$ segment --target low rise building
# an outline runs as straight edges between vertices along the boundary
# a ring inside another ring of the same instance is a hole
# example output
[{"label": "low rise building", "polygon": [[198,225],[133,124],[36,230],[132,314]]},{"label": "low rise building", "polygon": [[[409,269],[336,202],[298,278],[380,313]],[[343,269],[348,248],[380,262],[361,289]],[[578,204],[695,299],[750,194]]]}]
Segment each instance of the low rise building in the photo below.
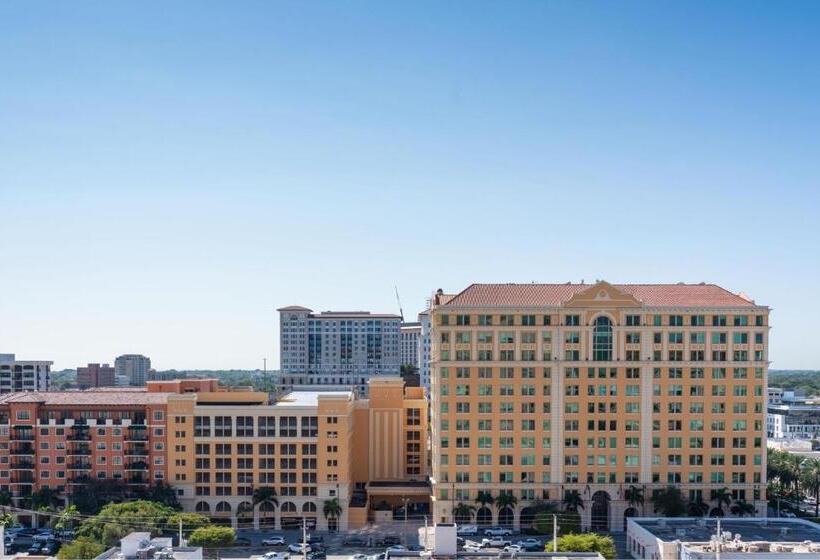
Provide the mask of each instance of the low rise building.
[{"label": "low rise building", "polygon": [[77,368],[77,384],[79,388],[84,389],[100,387],[108,387],[115,386],[115,369],[108,364],[90,363],[86,366]]},{"label": "low rise building", "polygon": [[120,546],[111,548],[93,560],[203,560],[202,547],[173,546],[171,538],[166,537],[152,538],[150,532],[132,532],[120,540]]},{"label": "low rise building", "polygon": [[789,404],[784,400],[779,404],[767,404],[767,437],[771,439],[817,439],[820,435],[820,404]]},{"label": "low rise building", "polygon": [[632,558],[650,560],[740,560],[777,560],[789,558],[796,554],[800,558],[820,559],[820,525],[801,519],[773,518],[629,518],[627,525],[627,549]]}]

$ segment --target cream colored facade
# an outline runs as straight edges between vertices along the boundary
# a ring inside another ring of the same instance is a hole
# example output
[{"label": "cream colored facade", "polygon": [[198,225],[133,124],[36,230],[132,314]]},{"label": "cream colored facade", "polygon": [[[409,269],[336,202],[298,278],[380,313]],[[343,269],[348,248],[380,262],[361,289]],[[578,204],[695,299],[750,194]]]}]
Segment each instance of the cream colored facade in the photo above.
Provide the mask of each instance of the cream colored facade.
[{"label": "cream colored facade", "polygon": [[[765,515],[765,412],[768,358],[768,308],[712,285],[612,285],[600,281],[593,285],[473,285],[453,297],[437,293],[431,311],[431,378],[433,511],[437,522],[452,522],[452,509],[462,501],[478,508],[478,523],[525,525],[536,500],[560,502],[568,491],[577,490],[583,499],[582,524],[591,529],[624,530],[624,515],[652,515],[651,494],[656,490],[676,485],[691,502],[700,499],[714,509],[711,492],[728,487],[735,500],[754,503],[759,515]],[[511,508],[481,507],[476,501],[479,491],[513,494],[518,502]],[[627,488],[641,488],[645,498],[644,505],[628,503]]]},{"label": "cream colored facade", "polygon": [[[268,405],[266,394],[252,391],[223,391],[214,386],[169,388],[168,383],[157,382],[155,390],[176,392],[168,398],[169,446],[169,482],[180,491],[180,502],[186,510],[204,513],[223,523],[260,528],[297,527],[305,517],[310,527],[346,529],[361,526],[373,519],[375,504],[385,501],[394,505],[393,495],[412,498],[413,503],[428,504],[430,490],[426,481],[427,447],[426,443],[427,407],[422,388],[405,387],[400,378],[386,377],[370,380],[369,399],[358,398],[353,391],[293,392]],[[277,502],[253,503],[254,488],[273,487]],[[323,516],[324,502],[338,497],[342,512],[337,520]]]}]

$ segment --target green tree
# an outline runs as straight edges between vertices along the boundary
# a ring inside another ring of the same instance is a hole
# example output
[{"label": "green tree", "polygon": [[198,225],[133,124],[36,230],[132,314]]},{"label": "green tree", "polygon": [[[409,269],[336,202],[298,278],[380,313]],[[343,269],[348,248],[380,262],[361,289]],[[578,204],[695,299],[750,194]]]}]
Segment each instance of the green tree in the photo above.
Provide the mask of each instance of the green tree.
[{"label": "green tree", "polygon": [[204,548],[220,548],[230,546],[234,543],[236,537],[234,529],[227,527],[212,525],[196,529],[189,537],[188,542],[190,546],[200,546]]},{"label": "green tree", "polygon": [[9,490],[4,489],[0,491],[0,506],[10,506],[13,504],[12,495]]},{"label": "green tree", "polygon": [[60,560],[87,560],[100,555],[106,550],[105,546],[87,537],[80,537],[72,541],[63,545],[56,556]]},{"label": "green tree", "polygon": [[640,505],[642,513],[643,511],[644,501],[644,496],[643,489],[637,486],[631,485],[625,492],[625,498],[631,507],[636,507]]},{"label": "green tree", "polygon": [[177,510],[181,509],[178,499],[176,490],[171,486],[163,481],[159,481],[142,490],[136,495],[140,499],[160,503]]},{"label": "green tree", "polygon": [[107,546],[114,546],[121,538],[134,531],[149,531],[153,536],[157,536],[167,529],[172,529],[168,524],[169,518],[177,513],[174,509],[164,504],[142,500],[137,500],[123,503],[112,503],[103,507],[98,514],[84,521],[81,526],[78,535],[90,538]]},{"label": "green tree", "polygon": [[482,491],[484,490],[478,492],[476,497],[475,502],[479,504],[483,507],[489,505],[493,505],[495,501],[492,495],[489,491]]},{"label": "green tree", "polygon": [[706,503],[699,497],[697,500],[689,502],[687,509],[689,515],[693,517],[701,517],[705,515],[709,512],[710,508],[708,504]]},{"label": "green tree", "polygon": [[252,499],[254,505],[258,505],[264,502],[269,502],[278,508],[279,503],[277,498],[277,494],[275,488],[270,486],[261,486],[263,487],[258,487],[253,490],[253,495]]},{"label": "green tree", "polygon": [[453,510],[454,520],[455,518],[456,523],[469,523],[472,519],[476,509],[474,506],[460,502]]},{"label": "green tree", "polygon": [[816,517],[820,516],[820,459],[813,458],[806,461],[803,466],[803,470],[801,474],[801,480],[805,491],[815,498],[816,503],[815,508],[816,508],[815,515]]},{"label": "green tree", "polygon": [[[598,552],[607,559],[612,560],[617,557],[616,547],[612,538],[608,536],[603,536],[593,533],[574,533],[567,534],[558,538],[557,550],[560,552]],[[550,542],[545,545],[545,551],[552,552],[554,543]]]},{"label": "green tree", "polygon": [[47,486],[41,488],[33,493],[31,496],[31,505],[32,509],[38,509],[42,507],[55,509],[59,506],[63,504],[63,500],[57,490]]},{"label": "green tree", "polygon": [[5,527],[10,527],[16,525],[16,518],[13,513],[8,512],[0,514],[0,526]]},{"label": "green tree", "polygon": [[566,490],[564,496],[562,503],[565,511],[572,512],[578,512],[578,509],[584,509],[583,500],[578,490]]},{"label": "green tree", "polygon": [[339,518],[342,513],[342,507],[337,497],[332,499],[324,501],[323,506],[323,513],[326,519],[331,517],[335,518]]},{"label": "green tree", "polygon": [[517,503],[517,499],[514,495],[510,493],[504,492],[499,495],[495,500],[495,504],[499,510],[505,507],[514,507]]},{"label": "green tree", "polygon": [[533,521],[533,526],[535,530],[538,534],[549,534],[553,529],[554,518],[553,515],[544,512],[536,514]]},{"label": "green tree", "polygon": [[740,517],[744,517],[745,515],[754,516],[756,512],[754,505],[743,500],[739,500],[732,506],[730,511],[735,515]]},{"label": "green tree", "polygon": [[716,504],[717,509],[719,513],[717,514],[722,516],[724,512],[723,506],[725,505],[728,509],[732,502],[732,496],[730,490],[726,487],[715,490],[713,490],[711,498]]},{"label": "green tree", "polygon": [[168,517],[167,521],[168,529],[172,531],[177,531],[181,520],[182,523],[182,528],[184,533],[187,534],[200,528],[208,526],[212,523],[209,518],[201,514],[188,512],[178,512]]},{"label": "green tree", "polygon": [[93,515],[100,511],[103,506],[112,502],[116,503],[124,501],[130,497],[129,490],[126,484],[121,480],[92,478],[81,484],[75,485],[69,500],[76,506],[83,515]]},{"label": "green tree", "polygon": [[674,486],[670,486],[666,488],[655,491],[651,499],[655,512],[660,513],[664,516],[669,517],[678,517],[683,515],[686,511],[686,504],[680,489]]},{"label": "green tree", "polygon": [[80,515],[78,508],[73,504],[66,507],[59,512],[55,526],[56,529],[61,530],[73,530]]}]

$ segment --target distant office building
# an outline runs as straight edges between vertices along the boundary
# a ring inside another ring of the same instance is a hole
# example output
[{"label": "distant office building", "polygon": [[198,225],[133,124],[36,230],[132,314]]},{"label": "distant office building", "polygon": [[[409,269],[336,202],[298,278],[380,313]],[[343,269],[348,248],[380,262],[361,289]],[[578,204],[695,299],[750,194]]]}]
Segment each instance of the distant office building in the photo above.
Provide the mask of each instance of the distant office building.
[{"label": "distant office building", "polygon": [[407,322],[401,324],[400,333],[400,365],[410,365],[419,370],[419,340],[421,336],[421,324],[418,322]]},{"label": "distant office building", "polygon": [[101,387],[110,387],[115,385],[115,369],[108,364],[90,363],[85,367],[77,367],[77,384],[82,389]]},{"label": "distant office building", "polygon": [[116,385],[121,386],[142,386],[146,384],[148,373],[151,368],[151,363],[150,358],[142,355],[132,354],[128,354],[117,357],[115,361],[115,367]]},{"label": "distant office building", "polygon": [[52,361],[32,361],[16,360],[15,354],[0,354],[0,393],[27,391],[47,391],[50,383],[50,368],[53,363]]},{"label": "distant office building", "polygon": [[393,314],[373,314],[369,312],[337,312],[329,311],[318,313],[302,306],[289,306],[278,309],[280,316],[280,355],[281,371],[278,382],[285,388],[297,387],[301,389],[328,390],[355,386],[361,395],[366,393],[368,379],[375,376],[388,375],[394,376],[400,374],[400,331],[401,317]]},{"label": "distant office building", "polygon": [[420,384],[429,391],[430,385],[430,320],[429,311],[424,311],[418,316],[421,327],[421,332],[418,343],[419,369]]},{"label": "distant office building", "polygon": [[768,438],[777,439],[817,439],[820,435],[820,405],[803,403],[789,403],[785,399],[779,404],[769,404],[767,408],[767,417],[766,422]]}]

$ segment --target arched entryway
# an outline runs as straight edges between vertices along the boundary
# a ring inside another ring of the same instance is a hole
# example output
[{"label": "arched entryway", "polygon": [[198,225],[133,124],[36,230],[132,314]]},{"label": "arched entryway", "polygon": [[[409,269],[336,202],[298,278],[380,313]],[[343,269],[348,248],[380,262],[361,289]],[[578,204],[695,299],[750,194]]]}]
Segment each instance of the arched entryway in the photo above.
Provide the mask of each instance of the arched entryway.
[{"label": "arched entryway", "polygon": [[237,512],[237,525],[241,528],[246,528],[253,527],[254,513],[253,505],[247,501],[243,501],[238,505]]},{"label": "arched entryway", "polygon": [[210,514],[210,507],[208,503],[203,501],[200,501],[196,503],[195,507],[195,511],[196,513],[200,513],[206,515]]},{"label": "arched entryway", "polygon": [[519,525],[522,530],[531,528],[536,514],[536,510],[531,507],[525,507],[520,511]]},{"label": "arched entryway", "polygon": [[275,505],[269,501],[264,501],[259,506],[259,518],[260,528],[274,529],[276,524],[275,521]]},{"label": "arched entryway", "polygon": [[504,527],[512,527],[514,524],[514,513],[511,507],[506,507],[500,508],[499,512],[498,525]]},{"label": "arched entryway", "polygon": [[493,521],[492,512],[488,507],[484,506],[479,508],[476,514],[476,521],[479,526],[488,526],[492,525]]},{"label": "arched entryway", "polygon": [[231,525],[231,520],[232,510],[231,505],[226,501],[221,501],[217,503],[215,508],[215,512],[212,519],[215,524],[227,525]]},{"label": "arched entryway", "polygon": [[592,531],[609,531],[609,512],[610,498],[608,493],[604,491],[596,491],[592,497],[592,503],[590,511],[590,527]]},{"label": "arched entryway", "polygon": [[627,530],[628,520],[629,517],[633,517],[637,515],[637,511],[634,507],[630,507],[625,510],[624,515],[624,531],[626,531]]}]

